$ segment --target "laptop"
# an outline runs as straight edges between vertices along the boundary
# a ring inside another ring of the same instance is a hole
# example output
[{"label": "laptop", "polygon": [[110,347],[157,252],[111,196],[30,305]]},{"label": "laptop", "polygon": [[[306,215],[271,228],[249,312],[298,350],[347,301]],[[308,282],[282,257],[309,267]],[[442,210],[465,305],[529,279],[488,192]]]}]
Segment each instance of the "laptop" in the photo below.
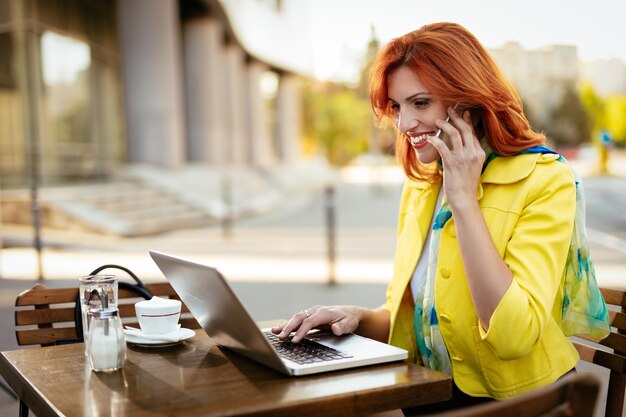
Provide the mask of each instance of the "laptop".
[{"label": "laptop", "polygon": [[217,269],[164,253],[151,250],[150,255],[192,314],[212,340],[220,346],[245,356],[259,363],[291,376],[299,376],[408,359],[408,354],[406,350],[353,334],[335,336],[332,332],[312,331],[298,345],[286,340],[280,340],[271,333],[270,329],[260,329],[256,324],[222,275]]}]

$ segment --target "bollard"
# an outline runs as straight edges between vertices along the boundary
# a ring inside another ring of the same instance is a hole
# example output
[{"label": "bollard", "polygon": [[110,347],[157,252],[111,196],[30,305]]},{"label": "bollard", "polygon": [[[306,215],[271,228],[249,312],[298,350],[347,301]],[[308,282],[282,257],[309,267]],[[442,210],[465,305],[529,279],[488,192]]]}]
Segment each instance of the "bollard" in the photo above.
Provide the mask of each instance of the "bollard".
[{"label": "bollard", "polygon": [[336,253],[335,236],[336,232],[335,215],[335,191],[333,185],[327,185],[325,188],[325,215],[326,219],[327,251],[328,273],[328,284],[334,285],[336,283],[335,276],[335,265]]},{"label": "bollard", "polygon": [[44,281],[43,271],[42,250],[43,249],[41,237],[41,213],[40,208],[38,202],[37,193],[37,189],[35,185],[31,190],[31,210],[34,233],[33,240],[34,238],[34,246],[36,253],[37,257],[37,261],[38,281]]},{"label": "bollard", "polygon": [[228,239],[232,237],[233,210],[232,195],[232,185],[229,176],[224,175],[221,182],[222,200],[223,204],[225,208],[225,212],[221,219],[222,236],[224,239]]}]

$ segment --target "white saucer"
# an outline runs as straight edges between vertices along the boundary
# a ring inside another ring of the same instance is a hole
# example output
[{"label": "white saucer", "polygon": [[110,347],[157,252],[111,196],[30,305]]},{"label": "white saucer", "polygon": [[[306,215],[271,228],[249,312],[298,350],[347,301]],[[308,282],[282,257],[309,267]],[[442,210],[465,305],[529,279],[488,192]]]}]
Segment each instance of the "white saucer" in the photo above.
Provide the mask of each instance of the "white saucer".
[{"label": "white saucer", "polygon": [[132,334],[132,335],[125,332],[125,339],[127,343],[135,346],[151,348],[156,347],[165,347],[174,346],[182,343],[186,340],[194,336],[195,336],[195,331],[190,329],[184,328],[180,328],[179,331],[180,333],[178,341],[164,340],[156,340],[152,338],[147,338]]}]

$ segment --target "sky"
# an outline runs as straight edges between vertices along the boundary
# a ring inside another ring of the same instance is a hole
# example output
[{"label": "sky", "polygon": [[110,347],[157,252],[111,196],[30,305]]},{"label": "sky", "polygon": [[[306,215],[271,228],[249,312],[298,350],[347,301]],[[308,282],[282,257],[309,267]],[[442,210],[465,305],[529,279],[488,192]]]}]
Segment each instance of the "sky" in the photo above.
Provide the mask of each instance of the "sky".
[{"label": "sky", "polygon": [[580,59],[584,61],[617,57],[626,63],[626,0],[391,0],[311,0],[312,14],[312,28],[314,35],[314,71],[317,78],[348,81],[355,77],[373,26],[381,43],[416,29],[425,24],[438,21],[450,21],[462,24],[468,29],[488,48],[497,48],[510,41],[517,41],[526,49],[535,49],[554,44],[576,45]]},{"label": "sky", "polygon": [[79,73],[89,67],[90,61],[90,51],[88,45],[82,42],[67,36],[60,35],[50,31],[45,31],[42,37],[42,46],[41,51],[44,64],[43,67],[43,73],[45,84],[52,85],[58,83],[69,83],[73,81]]}]

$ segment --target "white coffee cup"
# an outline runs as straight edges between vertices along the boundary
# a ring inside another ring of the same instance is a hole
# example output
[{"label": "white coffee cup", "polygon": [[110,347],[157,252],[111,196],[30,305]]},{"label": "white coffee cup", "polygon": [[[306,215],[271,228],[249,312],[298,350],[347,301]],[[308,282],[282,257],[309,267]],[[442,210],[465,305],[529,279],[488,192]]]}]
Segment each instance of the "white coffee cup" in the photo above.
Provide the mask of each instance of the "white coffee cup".
[{"label": "white coffee cup", "polygon": [[140,301],[135,304],[135,310],[141,330],[147,334],[163,334],[171,332],[177,329],[177,325],[180,317],[181,309],[181,300],[161,298],[154,296],[149,300]]}]

